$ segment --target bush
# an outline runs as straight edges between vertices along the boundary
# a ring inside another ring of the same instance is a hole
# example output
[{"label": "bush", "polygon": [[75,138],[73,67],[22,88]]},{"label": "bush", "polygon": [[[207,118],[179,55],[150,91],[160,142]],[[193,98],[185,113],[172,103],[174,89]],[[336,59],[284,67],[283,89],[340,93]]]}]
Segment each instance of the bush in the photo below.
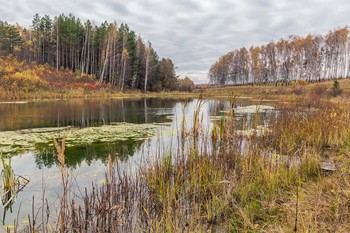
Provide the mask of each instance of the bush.
[{"label": "bush", "polygon": [[338,81],[339,80],[335,80],[333,83],[333,87],[331,93],[331,95],[335,97],[340,95],[342,92],[342,88],[341,90],[340,85]]},{"label": "bush", "polygon": [[37,76],[34,71],[29,70],[28,70],[21,72],[17,72],[13,74],[9,74],[4,76],[1,81],[1,85],[6,89],[8,90],[25,91],[34,91],[38,89],[45,88],[48,86],[48,83]]},{"label": "bush", "polygon": [[300,79],[299,84],[303,86],[308,84],[307,80],[301,80]]},{"label": "bush", "polygon": [[178,89],[179,91],[183,91],[192,92],[194,90],[195,86],[193,81],[187,77],[183,78],[185,79],[178,79]]}]

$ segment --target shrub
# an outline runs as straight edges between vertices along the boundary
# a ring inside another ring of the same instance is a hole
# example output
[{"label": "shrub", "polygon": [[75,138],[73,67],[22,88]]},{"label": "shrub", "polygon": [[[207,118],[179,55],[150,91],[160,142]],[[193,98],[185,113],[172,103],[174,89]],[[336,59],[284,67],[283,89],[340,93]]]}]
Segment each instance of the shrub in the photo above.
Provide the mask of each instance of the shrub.
[{"label": "shrub", "polygon": [[48,86],[48,83],[37,76],[34,71],[29,70],[28,70],[21,72],[17,72],[13,74],[9,74],[4,76],[1,81],[1,85],[6,89],[8,90],[12,90],[21,91],[19,90],[26,91],[34,91],[38,89],[44,88]]},{"label": "shrub", "polygon": [[179,91],[183,91],[192,92],[194,90],[195,86],[193,81],[187,77],[183,78],[185,79],[178,79],[178,89]]},{"label": "shrub", "polygon": [[333,83],[333,87],[331,93],[331,95],[335,97],[340,95],[342,92],[342,88],[341,90],[340,85],[338,81],[339,80],[335,80]]},{"label": "shrub", "polygon": [[308,84],[307,80],[301,80],[300,79],[299,84],[303,86]]}]

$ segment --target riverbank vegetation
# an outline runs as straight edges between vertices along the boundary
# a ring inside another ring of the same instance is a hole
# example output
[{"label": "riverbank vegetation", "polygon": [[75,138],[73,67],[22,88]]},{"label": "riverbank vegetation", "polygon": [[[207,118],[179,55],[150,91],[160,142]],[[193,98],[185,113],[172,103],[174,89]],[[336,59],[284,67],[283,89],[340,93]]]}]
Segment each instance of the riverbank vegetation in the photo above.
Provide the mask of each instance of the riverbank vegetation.
[{"label": "riverbank vegetation", "polygon": [[285,102],[296,101],[300,99],[304,99],[306,95],[308,100],[317,101],[326,101],[328,100],[338,102],[348,102],[350,95],[350,79],[339,79],[335,80],[331,80],[314,83],[309,83],[305,81],[293,81],[289,86],[275,85],[266,85],[256,86],[252,85],[238,86],[231,86],[209,85],[199,87],[197,90],[203,93],[206,98],[226,98],[233,94],[238,96],[270,100],[277,100]]},{"label": "riverbank vegetation", "polygon": [[[47,64],[39,64],[35,62],[28,63],[24,61],[20,61],[11,55],[5,58],[0,57],[0,100],[6,101],[10,100],[47,99],[78,98],[87,97],[131,97],[158,96],[160,97],[173,96],[174,92],[170,94],[159,85],[157,90],[143,92],[142,90],[132,89],[121,91],[121,89],[109,83],[105,84],[98,82],[95,75],[78,72],[74,72],[71,70],[62,68],[57,71],[55,68]],[[194,89],[194,83],[189,79],[179,79],[175,78],[174,87],[173,92],[180,91],[183,93],[175,93],[179,96],[186,95]]]},{"label": "riverbank vegetation", "polygon": [[[201,101],[200,99],[194,113],[192,128],[186,128],[185,119],[179,128],[178,149],[151,155],[153,159],[151,163],[144,164],[132,174],[120,170],[120,163],[112,157],[109,158],[105,182],[101,184],[94,184],[92,189],[84,191],[78,198],[74,196],[65,196],[63,200],[70,200],[70,205],[66,202],[60,209],[60,222],[46,224],[46,205],[30,218],[26,230],[31,231],[39,230],[44,232],[51,227],[65,231],[90,232],[201,232],[205,231],[220,232],[349,232],[349,210],[350,146],[350,114],[348,106],[328,102],[314,103],[305,96],[300,101],[291,103],[279,109],[275,117],[263,131],[255,124],[253,128],[253,134],[247,135],[237,133],[235,126],[235,112],[231,108],[211,127],[207,128],[200,115]],[[42,223],[34,216],[41,216],[41,210],[45,218]],[[230,104],[234,105],[235,97]]]}]

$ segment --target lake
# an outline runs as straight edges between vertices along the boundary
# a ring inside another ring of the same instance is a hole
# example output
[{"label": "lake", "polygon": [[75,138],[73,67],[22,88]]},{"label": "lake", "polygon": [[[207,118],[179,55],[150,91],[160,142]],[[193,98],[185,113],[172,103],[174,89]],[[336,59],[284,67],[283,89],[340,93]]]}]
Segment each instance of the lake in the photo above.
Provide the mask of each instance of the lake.
[{"label": "lake", "polygon": [[[35,198],[34,207],[36,212],[42,205],[42,197],[48,201],[52,207],[57,207],[62,190],[60,168],[53,142],[53,138],[60,138],[64,135],[66,139],[65,160],[65,166],[69,169],[70,179],[70,192],[79,197],[85,187],[90,187],[93,182],[104,184],[105,178],[106,166],[109,156],[119,164],[118,168],[127,172],[131,172],[143,164],[151,163],[154,156],[168,153],[177,148],[179,130],[184,118],[187,128],[192,128],[193,114],[198,104],[199,99],[187,99],[183,100],[154,98],[142,99],[81,99],[28,102],[0,103],[0,151],[7,162],[11,159],[11,165],[15,174],[29,180],[28,184],[20,191],[7,207],[0,212],[1,225],[11,225],[18,214],[19,224],[28,224],[27,216],[32,210],[32,199]],[[235,124],[237,130],[249,130],[257,120],[259,126],[267,126],[276,113],[268,102],[256,118],[256,106],[259,102],[249,99],[240,99],[232,106],[229,100],[203,100],[200,113],[203,125],[207,126],[209,131],[213,121],[217,120],[231,107],[235,108]]]}]

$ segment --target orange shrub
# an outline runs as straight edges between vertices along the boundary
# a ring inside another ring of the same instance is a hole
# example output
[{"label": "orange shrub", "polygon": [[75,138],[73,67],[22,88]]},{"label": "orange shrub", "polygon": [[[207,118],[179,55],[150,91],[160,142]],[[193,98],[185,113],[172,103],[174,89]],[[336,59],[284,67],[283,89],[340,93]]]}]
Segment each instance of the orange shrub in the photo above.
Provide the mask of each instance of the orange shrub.
[{"label": "orange shrub", "polygon": [[19,61],[12,56],[4,58],[0,58],[0,85],[5,89],[11,91],[16,90],[30,91],[34,91],[38,89],[53,90],[62,89],[60,90],[75,88],[79,88],[87,90],[97,90],[102,87],[96,83],[97,80],[95,75],[91,75],[66,69],[61,69],[58,71],[53,67],[48,64],[38,64],[35,62],[27,63]]},{"label": "orange shrub", "polygon": [[300,85],[304,85],[303,86],[308,84],[307,80],[300,80],[299,83]]}]

